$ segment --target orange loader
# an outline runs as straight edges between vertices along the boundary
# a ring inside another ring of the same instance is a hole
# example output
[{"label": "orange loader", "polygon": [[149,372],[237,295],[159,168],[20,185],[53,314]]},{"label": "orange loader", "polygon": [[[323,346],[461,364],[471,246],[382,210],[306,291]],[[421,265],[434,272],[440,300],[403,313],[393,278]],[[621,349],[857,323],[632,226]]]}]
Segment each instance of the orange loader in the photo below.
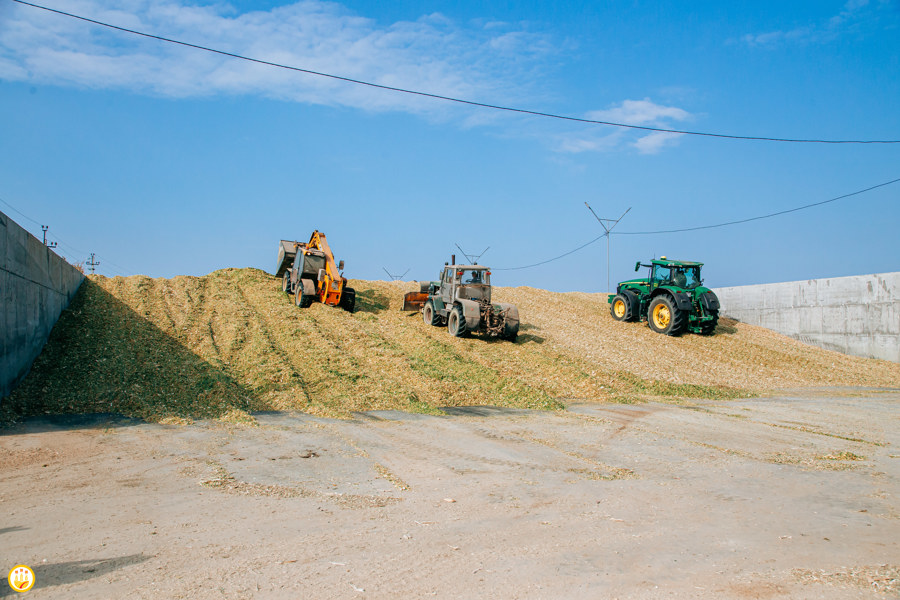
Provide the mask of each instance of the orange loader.
[{"label": "orange loader", "polygon": [[338,306],[352,313],[355,307],[355,290],[347,286],[347,278],[343,277],[344,260],[337,265],[327,241],[325,234],[317,230],[312,233],[309,242],[304,243],[295,241],[281,240],[279,245],[276,277],[282,277],[282,291],[293,296],[296,305],[304,309],[316,301],[333,306]]}]

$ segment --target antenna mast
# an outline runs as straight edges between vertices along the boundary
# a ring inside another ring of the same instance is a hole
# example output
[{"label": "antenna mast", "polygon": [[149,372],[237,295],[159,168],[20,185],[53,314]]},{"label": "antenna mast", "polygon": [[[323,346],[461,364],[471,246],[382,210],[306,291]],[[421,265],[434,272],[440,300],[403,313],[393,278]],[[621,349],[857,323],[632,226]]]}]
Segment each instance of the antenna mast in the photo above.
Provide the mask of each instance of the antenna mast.
[{"label": "antenna mast", "polygon": [[596,215],[596,214],[586,201],[585,205],[591,212],[605,230],[605,236],[607,240],[607,294],[610,290],[610,234],[613,229],[631,209],[630,207],[617,219],[602,219]]}]

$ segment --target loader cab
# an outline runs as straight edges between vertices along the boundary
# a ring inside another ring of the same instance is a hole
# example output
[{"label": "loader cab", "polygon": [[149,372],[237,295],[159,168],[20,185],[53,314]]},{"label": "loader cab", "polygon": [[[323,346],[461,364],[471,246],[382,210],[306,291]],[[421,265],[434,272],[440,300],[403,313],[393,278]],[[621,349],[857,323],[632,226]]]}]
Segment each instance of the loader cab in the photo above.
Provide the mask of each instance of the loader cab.
[{"label": "loader cab", "polygon": [[325,254],[317,250],[301,250],[296,255],[293,269],[303,276],[310,276],[314,279],[318,277],[319,270],[325,268],[326,264]]}]

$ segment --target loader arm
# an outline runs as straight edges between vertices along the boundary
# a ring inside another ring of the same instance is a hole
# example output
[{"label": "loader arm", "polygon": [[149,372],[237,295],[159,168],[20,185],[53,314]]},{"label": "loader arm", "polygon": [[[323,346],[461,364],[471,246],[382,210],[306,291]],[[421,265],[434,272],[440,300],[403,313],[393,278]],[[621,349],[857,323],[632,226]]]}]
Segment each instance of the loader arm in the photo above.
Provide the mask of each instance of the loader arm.
[{"label": "loader arm", "polygon": [[316,285],[318,294],[321,302],[334,306],[336,306],[340,304],[344,286],[344,280],[340,273],[332,252],[328,244],[324,233],[315,230],[312,234],[307,247],[313,249],[317,249],[323,252],[325,256],[325,276],[324,281],[318,281]]}]

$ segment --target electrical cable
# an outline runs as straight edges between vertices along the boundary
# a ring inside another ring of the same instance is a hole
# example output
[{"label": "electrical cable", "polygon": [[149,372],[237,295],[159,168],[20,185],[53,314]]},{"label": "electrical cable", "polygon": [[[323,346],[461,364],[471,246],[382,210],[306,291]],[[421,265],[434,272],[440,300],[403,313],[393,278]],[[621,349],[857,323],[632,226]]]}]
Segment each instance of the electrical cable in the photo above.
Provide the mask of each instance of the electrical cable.
[{"label": "electrical cable", "polygon": [[670,230],[666,230],[635,232],[614,232],[614,235],[649,235],[675,233],[716,228],[749,222],[774,217],[826,204],[857,195],[879,188],[895,183],[900,182],[900,177],[893,180],[833,198],[826,200],[764,215],[738,220],[711,225],[693,227]]},{"label": "electrical cable", "polygon": [[848,140],[802,139],[739,135],[671,129],[637,125],[583,118],[479,102],[397,87],[389,86],[264,60],[147,33],[114,25],[67,12],[20,0],[10,0],[13,2],[123,32],[127,33],[259,64],[379,89],[483,108],[527,115],[582,123],[602,125],[646,131],[739,140],[796,143],[842,144],[899,144],[900,140]]},{"label": "electrical cable", "polygon": [[492,271],[501,271],[520,270],[534,267],[558,260],[574,253],[608,236],[607,232],[594,239],[576,248],[556,257],[532,264],[518,267],[495,268],[491,268]]},{"label": "electrical cable", "polygon": [[[636,232],[613,232],[614,235],[650,235],[685,232],[729,226],[778,216],[826,204],[857,195],[876,189],[900,182],[900,177],[877,185],[822,201],[764,215],[710,225],[678,229],[670,230],[644,231]],[[570,255],[606,237],[609,233],[605,233],[600,236],[578,247],[563,254],[534,264],[516,267],[492,268],[497,271],[520,270],[542,265],[555,261]]]},{"label": "electrical cable", "polygon": [[0,196],[0,201],[15,212],[24,218],[40,227],[43,225],[39,222],[26,215],[17,209],[12,205],[6,201]]},{"label": "electrical cable", "polygon": [[[90,254],[89,253],[74,247],[63,240],[56,234],[48,231],[46,237],[57,242],[59,246],[68,249],[74,256]],[[30,217],[19,210],[7,201],[0,197],[1,202],[19,215],[38,226],[43,226],[40,222]],[[128,270],[121,266],[116,264],[101,256],[95,254],[97,258],[101,258],[109,265],[114,267],[113,271],[119,271],[122,275],[127,276]],[[78,262],[78,259],[73,259],[68,262]],[[57,252],[59,255],[63,252]]]}]

